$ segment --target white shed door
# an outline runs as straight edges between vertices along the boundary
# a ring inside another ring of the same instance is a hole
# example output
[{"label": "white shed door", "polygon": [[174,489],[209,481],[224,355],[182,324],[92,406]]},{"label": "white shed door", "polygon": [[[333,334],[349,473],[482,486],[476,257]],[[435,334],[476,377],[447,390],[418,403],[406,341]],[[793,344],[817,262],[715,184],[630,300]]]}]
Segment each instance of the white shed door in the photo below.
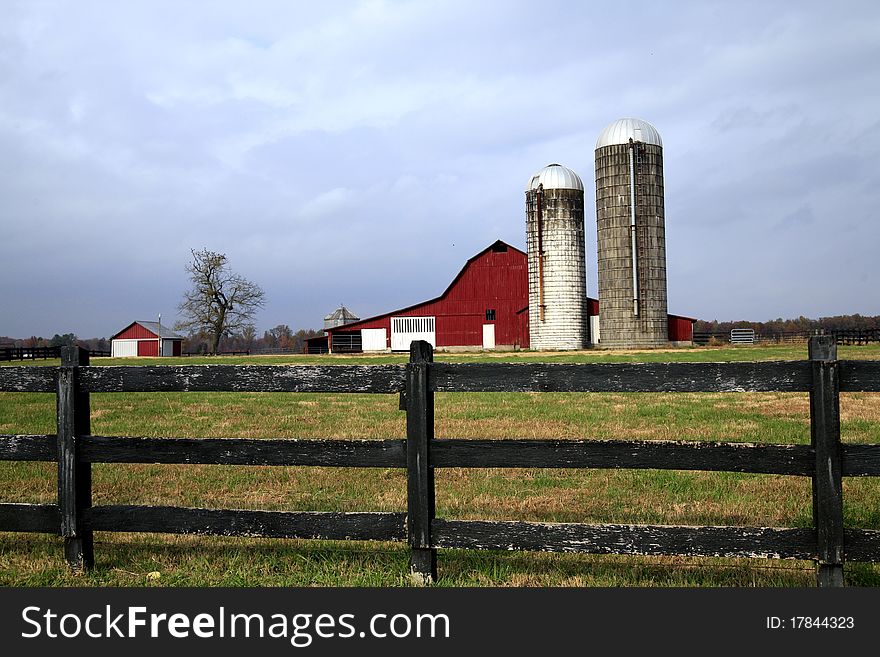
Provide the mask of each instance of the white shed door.
[{"label": "white shed door", "polygon": [[361,329],[362,345],[363,352],[374,351],[385,351],[387,347],[387,338],[386,329],[382,328],[376,329]]},{"label": "white shed door", "polygon": [[137,356],[137,345],[138,341],[133,339],[125,339],[121,340],[112,340],[111,345],[111,355],[114,357],[130,357]]},{"label": "white shed door", "polygon": [[483,349],[495,349],[496,344],[495,341],[495,324],[483,324],[482,328],[483,342]]},{"label": "white shed door", "polygon": [[435,317],[391,317],[391,345],[392,351],[409,351],[411,342],[418,340],[424,340],[430,343],[432,347],[436,347]]}]

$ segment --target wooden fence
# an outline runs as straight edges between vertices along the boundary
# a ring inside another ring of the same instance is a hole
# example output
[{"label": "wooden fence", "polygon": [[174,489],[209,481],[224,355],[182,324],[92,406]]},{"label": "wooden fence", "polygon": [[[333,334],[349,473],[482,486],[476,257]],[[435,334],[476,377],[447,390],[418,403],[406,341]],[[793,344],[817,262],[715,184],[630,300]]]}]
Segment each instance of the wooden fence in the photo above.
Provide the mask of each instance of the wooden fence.
[{"label": "wooden fence", "polygon": [[[61,357],[61,346],[54,347],[4,347],[0,348],[0,361],[50,359]],[[91,356],[100,357],[108,357],[111,355],[110,351],[92,350],[88,352]]]},{"label": "wooden fence", "polygon": [[[880,342],[880,329],[819,329],[819,334],[828,335],[834,337],[837,344],[855,345],[864,345]],[[816,333],[812,331],[786,331],[784,332],[767,332],[755,334],[754,343],[759,344],[785,344],[806,343]],[[711,332],[694,332],[693,337],[694,344],[702,346],[708,345],[713,339],[717,343],[731,343],[731,333],[723,331],[713,331]]]},{"label": "wooden fence", "polygon": [[[428,582],[437,578],[437,548],[508,549],[648,555],[751,557],[815,560],[818,586],[842,586],[844,560],[880,562],[880,531],[843,527],[843,476],[880,476],[880,445],[840,444],[839,392],[880,392],[880,361],[838,361],[831,336],[812,337],[808,361],[644,364],[434,363],[428,343],[413,342],[409,364],[369,366],[234,366],[230,365],[89,367],[85,350],[65,348],[61,367],[0,367],[0,392],[54,392],[57,396],[57,435],[0,435],[0,460],[58,461],[58,504],[0,503],[0,531],[60,533],[67,560],[72,568],[80,570],[93,566],[93,531],[184,533],[298,538],[408,541],[410,548],[413,576]],[[715,527],[454,520],[435,517],[434,471],[441,467],[494,468],[644,468],[780,474],[812,478],[813,528]],[[773,391],[810,393],[811,445],[787,445],[702,442],[608,440],[483,440],[434,437],[434,392],[702,392]],[[89,393],[189,391],[368,393],[401,393],[401,409],[406,411],[406,440],[356,440],[185,439],[90,435]],[[289,512],[91,504],[91,463],[176,463],[407,468],[407,509],[398,513],[350,512]]]}]

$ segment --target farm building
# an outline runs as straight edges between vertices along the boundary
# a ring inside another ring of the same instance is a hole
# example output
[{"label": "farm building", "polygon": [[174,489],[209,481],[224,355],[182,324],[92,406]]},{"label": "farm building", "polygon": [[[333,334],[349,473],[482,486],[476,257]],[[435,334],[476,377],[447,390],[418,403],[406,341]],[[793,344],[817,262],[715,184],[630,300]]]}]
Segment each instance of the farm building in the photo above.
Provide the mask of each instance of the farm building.
[{"label": "farm building", "polygon": [[[159,355],[164,356],[181,356],[183,336],[173,332],[158,322],[144,321],[135,321],[119,332],[111,338],[111,356],[116,357],[155,357]],[[159,346],[161,341],[161,353]]]},{"label": "farm building", "polygon": [[[530,347],[528,256],[524,252],[499,240],[468,260],[462,269],[442,294],[436,298],[369,318],[326,329],[326,335],[308,340],[309,352],[407,351],[412,340],[426,340],[436,348],[450,350],[505,349],[526,348]],[[670,315],[670,340],[680,344],[692,341],[693,319]],[[586,302],[590,327],[598,334],[599,301],[587,297]]]},{"label": "farm building", "polygon": [[524,252],[498,240],[469,260],[444,292],[439,297],[381,315],[327,329],[330,350],[334,352],[385,351],[406,351],[413,340],[426,340],[437,348],[464,349],[528,348],[528,302],[527,257]]}]

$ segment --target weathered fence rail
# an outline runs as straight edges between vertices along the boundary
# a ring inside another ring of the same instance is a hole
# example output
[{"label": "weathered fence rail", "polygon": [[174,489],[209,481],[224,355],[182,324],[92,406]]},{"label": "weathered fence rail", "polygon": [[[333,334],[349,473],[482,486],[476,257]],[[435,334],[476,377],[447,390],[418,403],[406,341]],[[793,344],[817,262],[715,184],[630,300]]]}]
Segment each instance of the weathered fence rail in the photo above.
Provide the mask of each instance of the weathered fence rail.
[{"label": "weathered fence rail", "polygon": [[[54,347],[0,347],[0,361],[49,359],[60,358],[62,346]],[[94,350],[90,350],[89,355],[97,357],[110,357],[111,351]]]},{"label": "weathered fence rail", "polygon": [[[413,343],[409,365],[296,367],[211,365],[203,366],[89,367],[87,351],[74,348],[64,350],[61,367],[0,367],[0,392],[55,392],[58,402],[57,435],[0,435],[0,459],[58,462],[58,504],[0,504],[0,531],[59,533],[64,538],[66,560],[76,570],[91,568],[93,561],[93,531],[156,532],[302,538],[408,541],[413,575],[425,581],[435,580],[437,548],[508,549],[626,554],[785,558],[815,560],[819,586],[842,586],[845,560],[880,562],[880,531],[843,527],[843,476],[880,476],[880,445],[841,444],[838,399],[841,391],[880,392],[880,361],[838,361],[832,336],[811,338],[809,360],[785,362],[626,364],[434,364],[428,343]],[[436,517],[434,471],[443,467],[639,468],[744,472],[804,476],[812,479],[813,528],[717,527],[450,520]],[[811,445],[784,445],[711,442],[606,440],[480,439],[434,438],[434,392],[706,392],[773,391],[810,393]],[[89,394],[93,392],[170,392],[174,391],[398,393],[407,416],[407,439],[365,440],[284,440],[221,438],[204,439],[90,435]],[[291,512],[120,505],[91,506],[91,463],[169,463],[407,468],[407,512]]]}]

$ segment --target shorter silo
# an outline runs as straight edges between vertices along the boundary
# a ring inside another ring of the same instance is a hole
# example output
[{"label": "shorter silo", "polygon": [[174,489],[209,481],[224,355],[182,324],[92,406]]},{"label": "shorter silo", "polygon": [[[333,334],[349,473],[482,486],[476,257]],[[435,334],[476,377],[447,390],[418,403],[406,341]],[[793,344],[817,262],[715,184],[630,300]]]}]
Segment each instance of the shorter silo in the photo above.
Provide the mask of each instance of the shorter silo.
[{"label": "shorter silo", "polygon": [[584,348],[587,344],[586,270],[585,266],[583,184],[576,172],[558,164],[549,164],[529,179],[526,190],[527,236],[529,282],[529,328],[531,349],[539,350],[571,350]]}]

